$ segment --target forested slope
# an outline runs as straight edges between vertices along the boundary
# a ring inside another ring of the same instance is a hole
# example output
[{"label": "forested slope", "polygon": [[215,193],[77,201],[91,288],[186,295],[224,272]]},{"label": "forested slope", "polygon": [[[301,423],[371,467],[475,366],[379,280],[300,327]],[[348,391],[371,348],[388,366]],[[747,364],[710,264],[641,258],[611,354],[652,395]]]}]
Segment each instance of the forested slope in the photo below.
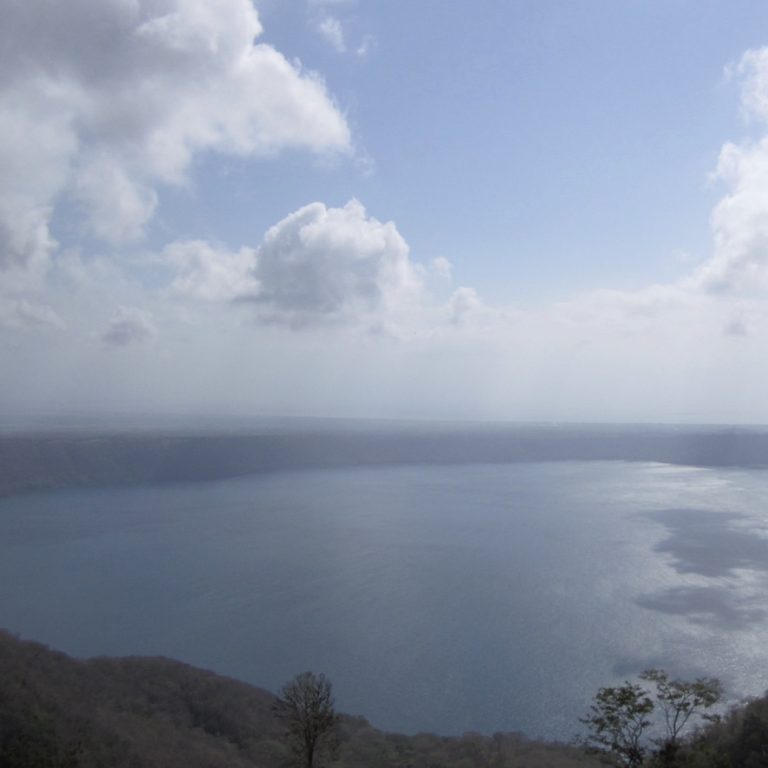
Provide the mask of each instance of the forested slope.
[{"label": "forested slope", "polygon": [[[278,768],[292,764],[292,757],[272,712],[274,696],[267,691],[168,659],[131,657],[76,660],[0,630],[0,767],[5,768],[124,767],[204,768],[216,766]],[[491,766],[498,768],[509,766],[587,766],[593,763],[579,750],[531,741],[515,734],[500,734],[490,737],[470,733],[458,739],[425,734],[411,736],[383,733],[360,717],[343,716],[339,727],[340,745],[334,765],[343,768],[383,767],[420,768]]]},{"label": "forested slope", "polygon": [[205,481],[273,471],[409,464],[457,465],[472,463],[615,460],[660,462],[696,466],[768,466],[768,431],[730,428],[610,427],[571,426],[567,427],[454,425],[384,426],[364,423],[358,426],[268,430],[252,432],[163,433],[158,431],[112,432],[0,433],[0,496],[34,489]]}]

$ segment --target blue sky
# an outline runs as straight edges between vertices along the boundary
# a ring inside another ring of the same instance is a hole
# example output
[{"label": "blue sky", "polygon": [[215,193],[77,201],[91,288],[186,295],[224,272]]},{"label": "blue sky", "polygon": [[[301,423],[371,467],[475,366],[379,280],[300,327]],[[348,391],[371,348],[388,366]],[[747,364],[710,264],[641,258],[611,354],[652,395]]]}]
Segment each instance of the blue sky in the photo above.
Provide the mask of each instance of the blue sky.
[{"label": "blue sky", "polygon": [[0,80],[0,314],[0,409],[5,416],[83,412],[349,416],[542,420],[767,422],[763,336],[768,330],[768,146],[762,146],[768,122],[768,6],[761,2],[591,0],[463,3],[356,0],[123,0],[1,1],[3,76]]},{"label": "blue sky", "polygon": [[[264,14],[268,39],[323,73],[349,115],[361,145],[376,162],[376,174],[362,179],[352,170],[319,181],[337,203],[358,195],[376,215],[394,218],[416,252],[449,257],[460,276],[503,300],[596,286],[637,287],[679,267],[669,257],[681,250],[703,259],[709,246],[706,220],[717,195],[706,182],[723,140],[746,132],[738,113],[738,90],[724,85],[723,66],[759,44],[768,16],[765,4],[670,2],[484,2],[469,9],[464,3],[341,3],[316,13],[334,15],[349,25],[352,46],[368,33],[378,40],[376,54],[364,60],[338,55],[316,35],[302,2],[266,4]],[[447,228],[444,221],[466,222]]]}]

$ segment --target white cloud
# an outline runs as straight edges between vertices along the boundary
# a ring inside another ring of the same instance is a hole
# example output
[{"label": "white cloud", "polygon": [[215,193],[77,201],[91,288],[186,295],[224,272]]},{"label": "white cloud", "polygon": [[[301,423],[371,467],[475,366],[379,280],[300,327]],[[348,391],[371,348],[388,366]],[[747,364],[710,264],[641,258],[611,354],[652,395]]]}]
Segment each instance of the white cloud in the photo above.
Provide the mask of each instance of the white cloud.
[{"label": "white cloud", "polygon": [[175,268],[177,273],[172,284],[173,289],[182,294],[209,301],[229,301],[255,295],[258,291],[258,282],[255,277],[255,253],[252,249],[244,248],[234,253],[218,249],[203,241],[186,241],[170,244],[163,252],[164,258]]},{"label": "white cloud", "polygon": [[[27,381],[79,381],[82,361],[108,396],[117,385],[128,399],[144,388],[148,401],[159,391],[172,408],[186,387],[191,409],[202,396],[230,408],[230,388],[240,388],[240,402],[251,409],[272,400],[277,413],[317,403],[317,411],[370,413],[377,397],[391,397],[393,414],[406,401],[416,415],[429,408],[443,416],[461,412],[492,417],[663,417],[689,408],[709,419],[708,405],[727,401],[723,413],[739,413],[740,392],[753,393],[756,413],[766,413],[760,388],[767,371],[761,342],[768,330],[768,137],[724,145],[716,173],[726,192],[712,213],[713,256],[679,280],[634,291],[596,290],[550,305],[520,309],[488,306],[472,286],[452,287],[450,262],[440,257],[421,268],[394,222],[380,222],[354,200],[341,208],[313,202],[278,221],[261,241],[230,248],[194,239],[169,243],[158,263],[116,262],[94,252],[59,253],[42,292],[35,284],[56,245],[49,222],[59,200],[81,207],[89,233],[112,244],[139,236],[161,204],[162,184],[184,183],[195,156],[210,151],[263,156],[291,146],[319,152],[349,148],[348,128],[321,81],[268,46],[251,44],[260,27],[250,2],[171,0],[72,0],[66,4],[37,0],[25,4],[0,1],[7,11],[0,39],[13,64],[0,72],[0,327],[11,329],[3,343],[23,329],[61,329],[66,316],[67,334],[27,333],[8,369],[27,363]],[[742,79],[744,108],[760,131],[768,120],[768,52],[749,53],[734,71]],[[93,329],[106,346],[135,346],[130,355],[94,355]],[[335,385],[318,387],[307,369]],[[22,375],[16,373],[20,395],[26,396]],[[354,56],[353,39],[343,41]]]},{"label": "white cloud", "polygon": [[37,328],[62,330],[65,326],[64,322],[51,307],[41,304],[35,304],[23,299],[0,301],[0,327],[10,329]]},{"label": "white cloud", "polygon": [[[7,71],[0,75],[0,210],[0,271],[31,269],[34,273],[44,270],[55,243],[48,226],[54,198],[66,183],[69,171],[69,160],[79,145],[70,124],[66,104],[78,95],[45,79],[26,87],[24,82],[6,82],[11,76]],[[5,24],[0,27],[0,42],[7,28]]]},{"label": "white cloud", "polygon": [[156,329],[150,312],[134,307],[119,307],[111,318],[106,329],[101,336],[101,340],[105,345],[115,347],[124,347],[131,344],[147,340],[156,335]]},{"label": "white cloud", "polygon": [[463,286],[457,289],[452,295],[449,302],[450,316],[451,323],[456,324],[460,324],[465,321],[467,317],[482,307],[482,303],[476,290],[470,287]]},{"label": "white cloud", "polygon": [[142,235],[145,225],[151,218],[157,206],[158,196],[154,189],[131,178],[122,163],[104,153],[100,156],[85,158],[74,179],[72,193],[88,212],[89,229],[93,234],[110,243],[117,244],[138,238]]},{"label": "white cloud", "polygon": [[[725,294],[738,294],[765,290],[768,286],[768,135],[758,140],[725,144],[721,151],[714,177],[726,184],[727,192],[712,212],[713,255],[683,283],[690,289]],[[732,72],[742,78],[742,105],[746,114],[764,125],[768,122],[768,48],[747,52]]]},{"label": "white cloud", "polygon": [[742,78],[742,109],[747,118],[753,118],[764,123],[768,123],[768,48],[747,50],[736,65],[727,67],[726,72],[730,77]]},{"label": "white cloud", "polygon": [[447,280],[450,280],[452,273],[452,265],[450,261],[444,257],[435,257],[430,264],[432,270],[437,277]]},{"label": "white cloud", "polygon": [[289,215],[269,229],[259,247],[231,252],[202,241],[175,242],[166,247],[162,257],[176,272],[171,286],[179,293],[212,301],[249,300],[263,321],[295,327],[360,322],[375,324],[404,312],[421,297],[423,269],[410,261],[408,246],[392,222],[383,223],[369,216],[358,201],[352,200],[340,208],[330,208],[319,202],[310,204]]},{"label": "white cloud", "polygon": [[320,77],[291,62],[271,46],[252,42],[261,32],[260,20],[250,0],[219,0],[215,5],[205,0],[72,0],[65,4],[52,0],[0,0],[0,47],[4,52],[0,84],[0,172],[4,181],[0,197],[0,269],[44,266],[55,244],[49,229],[52,210],[64,194],[78,202],[90,232],[112,243],[139,236],[156,209],[158,185],[182,183],[196,153],[212,151],[242,155],[267,155],[291,147],[317,152],[349,151],[350,137],[346,120],[332,101]]},{"label": "white cloud", "polygon": [[328,44],[332,47],[339,53],[345,53],[346,47],[344,32],[341,22],[336,18],[331,16],[327,16],[318,23],[318,31]]},{"label": "white cloud", "polygon": [[328,208],[322,203],[309,204],[288,216],[269,230],[258,250],[255,274],[260,286],[255,301],[261,306],[263,317],[297,326],[318,322],[354,321],[375,313],[394,314],[417,296],[421,289],[419,272],[410,260],[408,246],[393,222],[382,223],[366,214],[364,207],[355,199],[340,208]]}]

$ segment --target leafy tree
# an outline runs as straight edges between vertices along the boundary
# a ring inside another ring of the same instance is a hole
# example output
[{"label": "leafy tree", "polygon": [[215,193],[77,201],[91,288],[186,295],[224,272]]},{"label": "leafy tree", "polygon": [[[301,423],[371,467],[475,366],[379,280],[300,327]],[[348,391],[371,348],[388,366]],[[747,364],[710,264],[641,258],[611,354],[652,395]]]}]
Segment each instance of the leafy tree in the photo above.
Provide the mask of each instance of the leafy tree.
[{"label": "leafy tree", "polygon": [[649,716],[655,707],[647,691],[640,686],[626,681],[621,687],[602,687],[598,692],[587,716],[580,721],[588,726],[589,733],[587,743],[601,751],[610,753],[621,765],[630,768],[635,768],[643,763],[646,752],[643,742],[644,733],[652,723]]},{"label": "leafy tree", "polygon": [[[580,721],[588,726],[587,744],[612,756],[618,763],[627,768],[636,768],[644,762],[650,742],[659,748],[653,754],[657,764],[670,767],[677,763],[683,733],[694,715],[711,721],[717,719],[705,713],[722,697],[722,686],[716,678],[699,678],[693,681],[673,679],[663,670],[649,668],[639,676],[642,682],[654,685],[652,693],[640,685],[626,682],[620,687],[601,688],[596,695],[588,716]],[[662,723],[664,727],[664,736],[651,738],[651,728]],[[652,714],[657,706],[663,717],[652,718]]]},{"label": "leafy tree", "polygon": [[715,678],[699,678],[694,681],[671,679],[665,671],[657,669],[649,669],[642,673],[641,680],[655,685],[655,698],[663,714],[666,733],[664,737],[656,740],[660,748],[660,757],[665,764],[673,764],[680,745],[680,737],[693,715],[701,715],[719,701],[722,695],[722,684]]},{"label": "leafy tree", "polygon": [[274,707],[275,715],[284,723],[287,738],[301,765],[305,768],[315,768],[320,754],[325,750],[334,750],[336,738],[336,727],[339,719],[335,712],[331,684],[323,674],[316,675],[311,672],[302,672],[283,687]]}]

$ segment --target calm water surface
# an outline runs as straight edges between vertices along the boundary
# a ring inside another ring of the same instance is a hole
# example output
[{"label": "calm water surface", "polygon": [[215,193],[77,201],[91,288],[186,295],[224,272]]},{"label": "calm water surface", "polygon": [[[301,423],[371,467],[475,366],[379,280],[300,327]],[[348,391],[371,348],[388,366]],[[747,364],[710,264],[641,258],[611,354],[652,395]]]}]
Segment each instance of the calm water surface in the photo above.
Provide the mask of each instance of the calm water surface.
[{"label": "calm water surface", "polygon": [[0,501],[0,625],[76,655],[161,653],[274,689],[301,670],[324,671],[334,683],[339,707],[389,730],[442,732],[521,730],[529,734],[569,739],[595,690],[651,666],[664,666],[680,675],[718,674],[736,695],[760,693],[768,684],[768,471],[718,470],[611,462],[460,466],[456,467],[406,467],[285,473],[201,485],[40,493]]}]

